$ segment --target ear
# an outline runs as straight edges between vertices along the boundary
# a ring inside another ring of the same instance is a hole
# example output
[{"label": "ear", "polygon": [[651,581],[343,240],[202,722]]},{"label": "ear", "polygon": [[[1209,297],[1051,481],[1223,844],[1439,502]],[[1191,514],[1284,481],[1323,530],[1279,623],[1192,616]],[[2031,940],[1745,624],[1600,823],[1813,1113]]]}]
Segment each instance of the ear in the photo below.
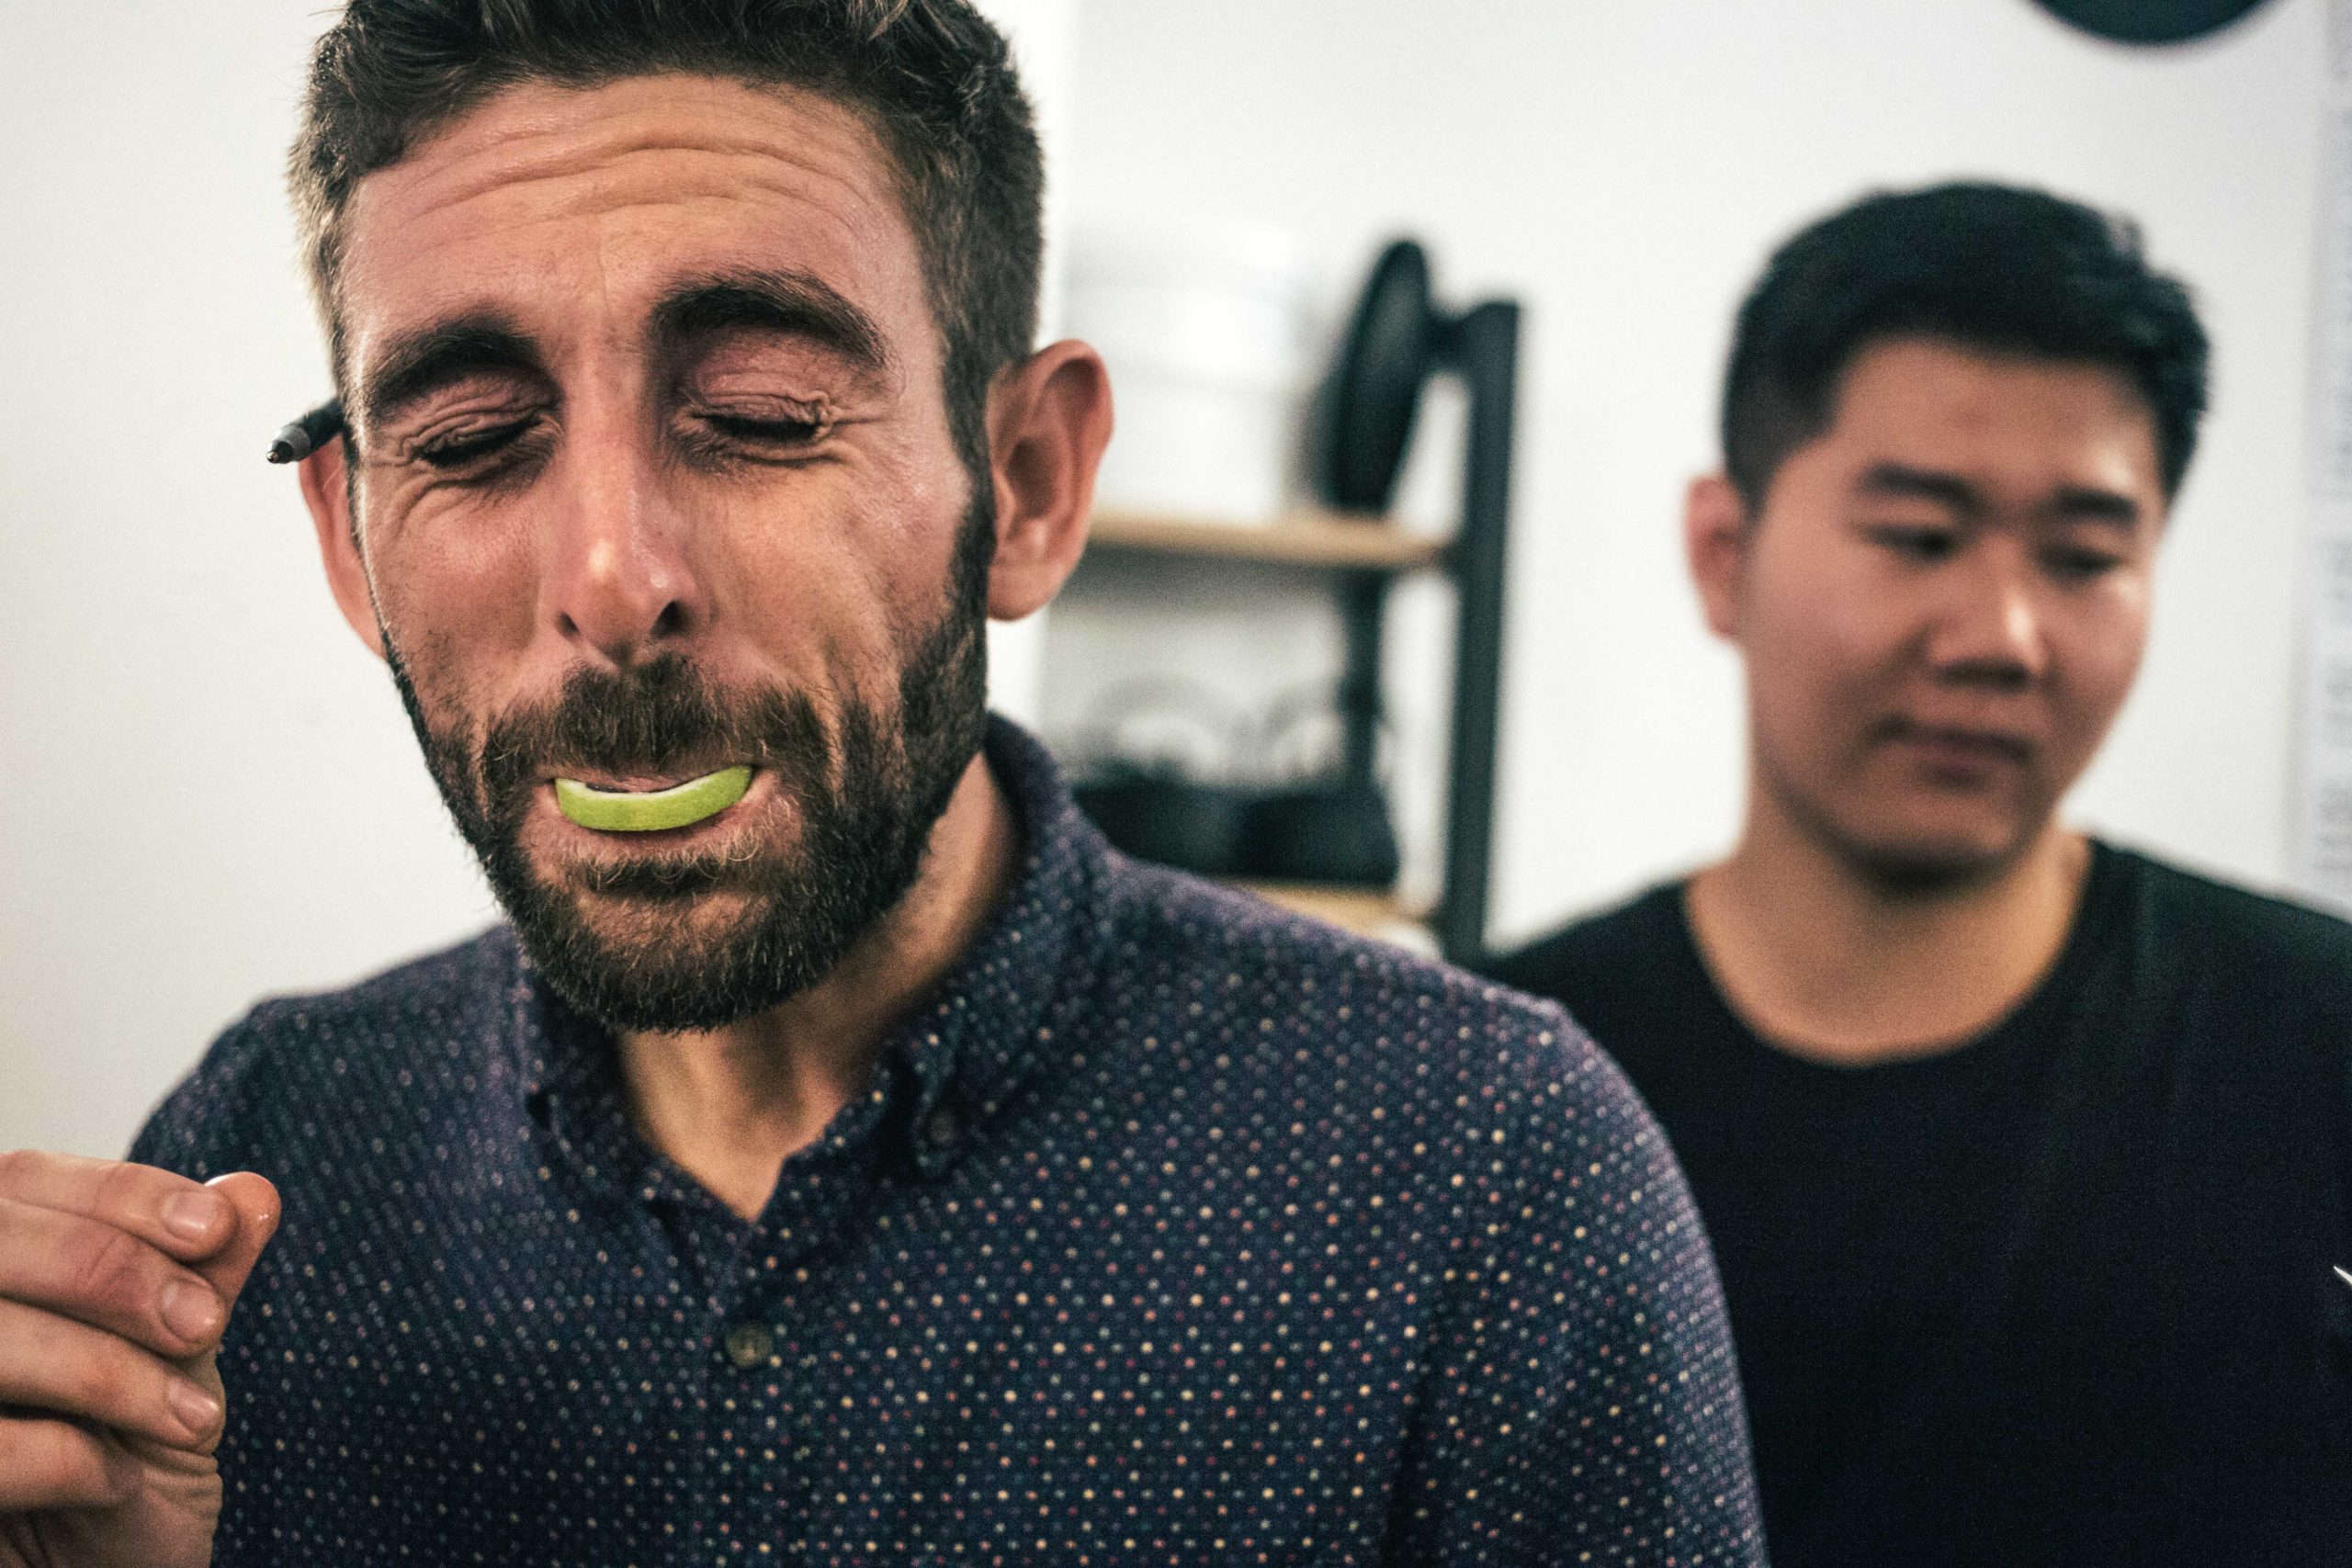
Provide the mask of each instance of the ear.
[{"label": "ear", "polygon": [[348,625],[379,659],[385,655],[379,623],[357,544],[351,512],[346,439],[339,434],[301,460],[297,470],[302,495],[311,516],[331,591]]},{"label": "ear", "polygon": [[1686,495],[1684,537],[1687,563],[1709,629],[1725,640],[1737,641],[1739,627],[1738,609],[1746,570],[1752,519],[1739,491],[1726,476],[1717,473],[1692,479]]},{"label": "ear", "polygon": [[989,577],[989,615],[997,620],[1019,620],[1048,604],[1076,566],[1084,547],[1096,472],[1112,431],[1113,407],[1107,370],[1092,347],[1073,340],[1054,344],[1001,374],[990,393],[988,421],[996,508],[996,552]]}]

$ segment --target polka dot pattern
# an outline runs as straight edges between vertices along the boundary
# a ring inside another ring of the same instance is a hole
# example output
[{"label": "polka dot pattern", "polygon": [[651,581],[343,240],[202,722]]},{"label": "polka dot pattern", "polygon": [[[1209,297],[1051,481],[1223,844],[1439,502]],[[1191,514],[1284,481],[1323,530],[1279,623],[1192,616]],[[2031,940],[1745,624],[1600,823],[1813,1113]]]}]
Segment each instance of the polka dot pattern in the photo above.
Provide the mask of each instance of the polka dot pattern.
[{"label": "polka dot pattern", "polygon": [[867,1093],[786,1168],[765,1212],[746,1224],[647,1147],[630,1129],[606,1037],[541,988],[504,930],[334,996],[270,1001],[225,1035],[142,1134],[135,1156],[200,1177],[250,1167],[278,1182],[287,1217],[239,1307],[221,1359],[232,1404],[218,1564],[723,1564],[775,1560],[993,1563],[1760,1563],[1743,1416],[1715,1275],[1682,1180],[1655,1125],[1611,1064],[1551,1007],[1114,853],[1075,811],[1043,750],[999,722],[989,756],[1028,825],[1028,862],[1004,909],[944,987],[888,1043]]}]

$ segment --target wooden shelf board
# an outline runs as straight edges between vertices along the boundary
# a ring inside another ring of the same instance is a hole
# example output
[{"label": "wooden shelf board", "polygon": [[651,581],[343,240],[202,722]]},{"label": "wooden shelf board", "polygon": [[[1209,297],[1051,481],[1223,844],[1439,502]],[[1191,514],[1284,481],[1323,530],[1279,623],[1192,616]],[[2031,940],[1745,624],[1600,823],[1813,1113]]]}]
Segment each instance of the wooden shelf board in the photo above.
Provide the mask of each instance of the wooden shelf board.
[{"label": "wooden shelf board", "polygon": [[1377,519],[1330,513],[1298,513],[1261,525],[1108,512],[1096,513],[1091,523],[1090,546],[1096,548],[1167,556],[1238,559],[1292,565],[1401,571],[1437,566],[1444,560],[1451,541],[1411,532]]}]

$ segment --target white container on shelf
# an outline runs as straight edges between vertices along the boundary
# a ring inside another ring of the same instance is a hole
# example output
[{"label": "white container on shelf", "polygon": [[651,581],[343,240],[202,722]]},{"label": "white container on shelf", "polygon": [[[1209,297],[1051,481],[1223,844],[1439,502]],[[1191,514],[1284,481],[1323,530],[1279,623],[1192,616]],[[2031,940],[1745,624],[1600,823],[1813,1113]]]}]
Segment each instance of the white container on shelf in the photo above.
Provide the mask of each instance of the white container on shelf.
[{"label": "white container on shelf", "polygon": [[1073,237],[1068,278],[1067,326],[1102,353],[1112,378],[1117,425],[1096,487],[1101,508],[1241,524],[1272,522],[1284,511],[1297,475],[1301,426],[1309,378],[1306,356],[1307,273],[1297,248],[1276,232],[1239,226],[1221,229],[1080,231]]}]

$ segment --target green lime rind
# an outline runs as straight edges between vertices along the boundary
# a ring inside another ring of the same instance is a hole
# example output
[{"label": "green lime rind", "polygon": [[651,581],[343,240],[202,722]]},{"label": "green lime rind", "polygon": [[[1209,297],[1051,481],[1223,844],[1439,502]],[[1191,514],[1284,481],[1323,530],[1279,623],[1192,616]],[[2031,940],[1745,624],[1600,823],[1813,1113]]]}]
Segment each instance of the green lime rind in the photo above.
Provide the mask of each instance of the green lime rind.
[{"label": "green lime rind", "polygon": [[639,832],[684,828],[715,815],[738,802],[747,792],[752,773],[751,767],[738,764],[661,791],[640,793],[605,791],[569,778],[554,779],[556,801],[560,813],[577,825],[600,831]]}]

